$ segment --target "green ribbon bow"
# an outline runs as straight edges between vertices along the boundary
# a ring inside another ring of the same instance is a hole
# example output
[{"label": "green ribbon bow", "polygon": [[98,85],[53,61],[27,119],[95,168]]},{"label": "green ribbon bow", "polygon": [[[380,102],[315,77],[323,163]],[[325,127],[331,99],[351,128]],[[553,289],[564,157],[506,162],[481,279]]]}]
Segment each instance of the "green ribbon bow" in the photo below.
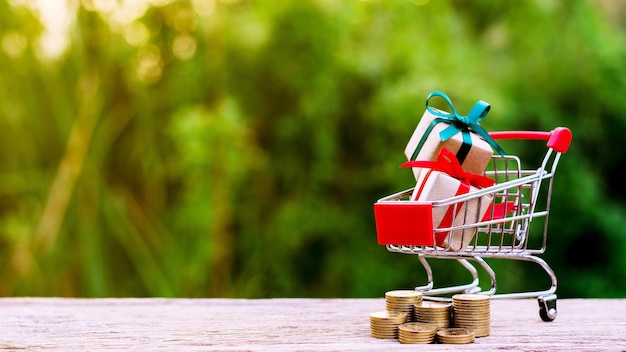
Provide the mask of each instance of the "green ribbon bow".
[{"label": "green ribbon bow", "polygon": [[[430,124],[413,154],[412,159],[416,159],[418,153],[421,149],[426,139],[436,124],[444,122],[450,125],[440,132],[440,140],[443,142],[460,132],[463,137],[463,143],[471,146],[471,138],[469,132],[472,131],[476,133],[491,145],[493,149],[503,156],[506,154],[498,144],[491,138],[486,130],[478,123],[485,118],[490,109],[490,105],[482,100],[478,101],[472,108],[467,116],[463,116],[458,113],[448,96],[444,93],[439,91],[434,91],[427,96],[426,105],[426,109],[432,114],[437,117]],[[444,99],[451,108],[452,113],[445,112],[432,108],[429,104],[430,99],[436,97],[440,97]]]}]

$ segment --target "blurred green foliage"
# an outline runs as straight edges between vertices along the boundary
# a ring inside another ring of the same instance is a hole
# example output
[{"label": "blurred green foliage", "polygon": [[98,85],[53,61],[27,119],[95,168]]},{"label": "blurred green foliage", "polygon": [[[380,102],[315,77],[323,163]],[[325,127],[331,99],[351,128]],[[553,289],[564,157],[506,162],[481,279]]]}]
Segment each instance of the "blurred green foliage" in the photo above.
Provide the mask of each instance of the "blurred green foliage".
[{"label": "blurred green foliage", "polygon": [[[617,297],[626,295],[626,187],[618,170],[626,161],[617,143],[626,133],[626,79],[625,6],[613,1],[524,1],[510,2],[448,0],[290,1],[113,1],[97,0],[69,1],[66,7],[25,0],[0,0],[0,275],[0,295],[222,297],[379,297],[387,290],[425,284],[426,276],[415,257],[392,253],[377,245],[372,204],[380,197],[412,186],[412,173],[397,167],[404,161],[403,149],[424,110],[425,97],[433,90],[446,91],[462,114],[481,98],[493,106],[482,125],[488,130],[550,130],[559,125],[571,128],[575,141],[557,171],[547,249],[543,258],[556,269],[561,297]],[[524,290],[544,283],[545,278],[522,263],[494,263],[504,290]],[[452,262],[433,262],[436,283],[467,279]],[[533,161],[541,157],[544,150],[514,146],[511,151]]]}]

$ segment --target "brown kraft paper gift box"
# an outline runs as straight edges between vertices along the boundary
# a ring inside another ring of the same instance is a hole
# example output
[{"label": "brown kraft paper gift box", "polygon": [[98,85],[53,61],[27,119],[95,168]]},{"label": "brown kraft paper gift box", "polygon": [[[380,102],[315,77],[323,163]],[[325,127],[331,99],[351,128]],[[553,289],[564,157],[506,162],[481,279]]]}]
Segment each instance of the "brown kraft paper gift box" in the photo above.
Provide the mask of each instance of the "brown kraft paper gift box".
[{"label": "brown kraft paper gift box", "polygon": [[[405,149],[405,154],[408,160],[436,160],[436,159],[442,148],[447,148],[457,155],[463,146],[463,138],[460,132],[444,142],[442,143],[438,134],[450,125],[444,121],[436,124],[428,135],[421,149],[415,155],[416,149],[427,130],[429,126],[437,117],[426,110],[425,111],[409,141]],[[476,174],[482,174],[490,161],[493,154],[493,150],[489,143],[482,138],[476,133],[470,131],[471,141],[471,147],[464,158],[461,158],[461,165],[464,171]],[[419,179],[421,168],[413,168],[413,172],[416,180]]]},{"label": "brown kraft paper gift box", "polygon": [[[461,191],[462,194],[478,191],[476,187],[469,185],[463,185],[461,181],[443,172],[429,169],[412,168],[422,170],[411,198],[412,200],[432,202],[449,198],[459,194],[459,190],[465,187],[465,192]],[[479,222],[489,208],[493,198],[488,194],[480,198],[474,198],[466,202],[457,204],[455,210],[455,204],[448,207],[433,207],[433,228],[451,227],[472,224]],[[469,228],[453,230],[449,232],[437,232],[435,240],[437,245],[448,250],[459,251],[465,250],[470,243],[477,230],[475,226]],[[452,222],[448,217],[446,225],[441,223],[449,212],[455,213]]]}]

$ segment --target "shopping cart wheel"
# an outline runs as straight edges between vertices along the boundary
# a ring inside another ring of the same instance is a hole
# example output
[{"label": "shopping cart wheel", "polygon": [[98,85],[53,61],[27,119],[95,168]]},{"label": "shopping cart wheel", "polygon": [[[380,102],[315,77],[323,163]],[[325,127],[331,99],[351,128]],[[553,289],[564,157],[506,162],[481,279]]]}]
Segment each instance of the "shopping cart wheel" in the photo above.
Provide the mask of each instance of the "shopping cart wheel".
[{"label": "shopping cart wheel", "polygon": [[550,295],[544,296],[538,298],[539,308],[539,314],[542,320],[548,322],[552,321],[556,318],[557,314],[557,310],[556,305],[557,297],[555,293]]}]

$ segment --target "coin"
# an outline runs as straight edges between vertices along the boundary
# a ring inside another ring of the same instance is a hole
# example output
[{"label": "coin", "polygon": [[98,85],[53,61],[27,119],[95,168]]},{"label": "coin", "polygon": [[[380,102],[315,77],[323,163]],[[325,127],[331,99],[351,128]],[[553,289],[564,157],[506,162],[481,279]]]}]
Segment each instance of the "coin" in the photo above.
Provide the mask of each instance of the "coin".
[{"label": "coin", "polygon": [[476,294],[456,294],[453,296],[453,300],[455,299],[461,302],[483,302],[490,301],[490,297],[486,295]]},{"label": "coin", "polygon": [[383,311],[380,311],[376,312],[370,313],[370,319],[372,320],[383,321],[390,320],[394,321],[398,321],[402,320],[406,318],[406,313],[398,312]]},{"label": "coin", "polygon": [[485,295],[475,294],[457,294],[452,297],[452,305],[453,327],[472,329],[475,337],[482,337],[490,335],[490,297]]},{"label": "coin", "polygon": [[460,344],[473,343],[475,336],[475,331],[471,329],[463,328],[448,328],[446,329],[439,329],[436,334],[438,342],[446,344]]},{"label": "coin", "polygon": [[433,324],[414,322],[408,322],[398,326],[398,339],[400,343],[430,343],[434,342],[436,335],[437,328]]},{"label": "coin", "polygon": [[382,339],[396,339],[397,337],[397,330],[396,332],[388,333],[384,333],[377,331],[372,330],[371,332],[371,336],[375,338]]},{"label": "coin", "polygon": [[426,301],[422,301],[419,307],[425,309],[435,311],[449,311],[450,307],[451,307],[451,303],[444,302]]},{"label": "coin", "polygon": [[386,310],[394,312],[403,312],[407,314],[407,321],[414,321],[414,305],[422,302],[422,293],[418,291],[412,290],[392,290],[385,293],[386,306]]},{"label": "coin", "polygon": [[391,291],[387,291],[385,294],[385,298],[390,298],[398,300],[406,299],[407,300],[413,300],[417,298],[421,300],[422,296],[422,293],[418,291],[412,290],[393,290]]},{"label": "coin", "polygon": [[398,328],[400,329],[398,330],[414,333],[422,333],[426,332],[429,333],[435,331],[436,331],[436,329],[432,324],[415,322],[410,322],[412,323],[407,323],[401,324]]},{"label": "coin", "polygon": [[407,314],[403,312],[378,311],[376,312],[370,313],[370,332],[372,337],[383,339],[395,339],[398,335],[398,325],[405,323],[407,320]]},{"label": "coin", "polygon": [[450,323],[451,307],[451,303],[425,301],[415,305],[414,308],[414,321],[432,324],[439,328],[449,327]]}]

